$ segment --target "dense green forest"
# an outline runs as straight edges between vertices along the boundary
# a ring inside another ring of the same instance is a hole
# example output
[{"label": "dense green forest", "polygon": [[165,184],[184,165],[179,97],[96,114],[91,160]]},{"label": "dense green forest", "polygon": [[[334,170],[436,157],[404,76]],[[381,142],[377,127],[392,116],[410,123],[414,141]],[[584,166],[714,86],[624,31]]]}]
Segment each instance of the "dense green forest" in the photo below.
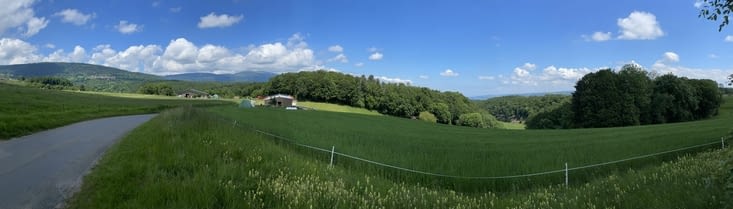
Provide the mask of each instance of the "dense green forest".
[{"label": "dense green forest", "polygon": [[575,86],[576,90],[572,95],[572,100],[570,104],[560,106],[553,110],[541,113],[529,118],[526,123],[527,127],[531,129],[552,128],[583,128],[627,126],[689,121],[708,118],[717,114],[722,100],[722,93],[715,81],[706,79],[690,79],[669,74],[654,77],[637,65],[630,64],[623,67],[617,72],[610,69],[601,70],[584,76]]},{"label": "dense green forest", "polygon": [[537,96],[507,96],[497,97],[481,101],[477,101],[477,105],[487,110],[499,120],[506,122],[524,122],[528,118],[540,113],[556,109],[564,104],[570,103],[572,97],[565,95],[551,95]]},{"label": "dense green forest", "polygon": [[433,115],[437,123],[461,125],[476,127],[494,127],[498,124],[496,119],[487,111],[480,108],[463,95],[457,92],[441,92],[422,87],[415,87],[403,84],[389,83],[382,82],[372,76],[363,76],[358,77],[336,72],[316,71],[312,72],[287,73],[276,76],[263,86],[263,94],[275,94],[280,93],[293,95],[300,100],[335,103],[374,110],[387,115],[410,118],[417,118],[423,115],[422,119],[430,121]]}]

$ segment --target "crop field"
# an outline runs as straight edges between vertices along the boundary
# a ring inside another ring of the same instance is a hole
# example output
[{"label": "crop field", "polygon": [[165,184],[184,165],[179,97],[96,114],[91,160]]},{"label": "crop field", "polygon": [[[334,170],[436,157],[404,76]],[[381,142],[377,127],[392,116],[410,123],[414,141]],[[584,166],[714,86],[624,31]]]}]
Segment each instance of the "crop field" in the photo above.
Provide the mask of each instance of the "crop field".
[{"label": "crop field", "polygon": [[[515,191],[542,185],[564,184],[564,172],[520,178],[484,179],[470,179],[476,177],[497,177],[537,173],[564,169],[565,163],[571,168],[603,163],[709,143],[720,142],[722,136],[727,134],[733,123],[732,99],[728,96],[719,116],[711,119],[693,122],[617,128],[561,130],[510,130],[469,128],[426,123],[407,119],[316,111],[292,111],[265,108],[257,109],[241,109],[225,106],[209,108],[213,112],[236,121],[242,128],[259,130],[300,143],[329,150],[333,147],[338,152],[399,167],[438,174],[466,177],[467,178],[436,177],[397,170],[336,156],[336,164],[345,168],[407,182],[468,192],[499,191]],[[712,145],[600,166],[569,171],[570,184],[581,184],[593,179],[633,168],[643,168],[690,153],[712,148],[720,148],[720,143]],[[330,153],[292,146],[325,163],[330,163]]]},{"label": "crop field", "polygon": [[0,102],[0,140],[23,135],[80,121],[96,118],[109,116],[150,113],[157,112],[170,108],[185,105],[203,106],[227,104],[232,103],[221,101],[187,100],[167,97],[171,99],[163,99],[159,97],[148,97],[132,98],[132,94],[121,97],[89,93],[81,93],[65,91],[39,89],[0,83],[0,94],[2,98]]},{"label": "crop field", "polygon": [[308,153],[296,151],[286,145],[250,130],[234,126],[223,117],[204,110],[193,108],[179,108],[165,112],[138,128],[110,149],[84,181],[81,190],[67,204],[67,208],[725,208],[733,199],[725,196],[725,186],[732,162],[722,160],[733,158],[732,149],[706,151],[638,169],[621,171],[568,187],[555,185],[510,193],[485,192],[477,193],[466,193],[423,185],[406,183],[380,175],[370,175],[355,169],[339,166],[331,167]]}]

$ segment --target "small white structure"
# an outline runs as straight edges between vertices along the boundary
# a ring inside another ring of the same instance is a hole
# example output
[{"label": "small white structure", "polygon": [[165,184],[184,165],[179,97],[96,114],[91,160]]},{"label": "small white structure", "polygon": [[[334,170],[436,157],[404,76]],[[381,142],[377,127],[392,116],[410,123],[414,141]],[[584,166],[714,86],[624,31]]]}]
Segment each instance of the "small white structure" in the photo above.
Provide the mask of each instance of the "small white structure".
[{"label": "small white structure", "polygon": [[272,95],[265,98],[264,99],[264,103],[267,105],[275,106],[280,107],[284,107],[297,106],[297,100],[293,97],[289,95],[279,94],[275,94],[277,95]]}]

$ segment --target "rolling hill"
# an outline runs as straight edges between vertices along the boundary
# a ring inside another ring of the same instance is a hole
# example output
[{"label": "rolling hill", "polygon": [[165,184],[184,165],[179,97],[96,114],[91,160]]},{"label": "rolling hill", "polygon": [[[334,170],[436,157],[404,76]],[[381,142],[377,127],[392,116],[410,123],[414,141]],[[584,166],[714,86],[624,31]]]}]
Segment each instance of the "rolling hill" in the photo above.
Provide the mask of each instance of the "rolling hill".
[{"label": "rolling hill", "polygon": [[232,74],[192,73],[164,76],[160,76],[128,71],[115,68],[97,65],[80,63],[43,62],[45,63],[40,63],[9,65],[0,65],[0,77],[7,77],[19,79],[37,77],[58,77],[65,78],[73,82],[75,86],[79,86],[84,85],[85,89],[93,91],[116,92],[135,92],[143,84],[147,82],[156,81],[176,80],[187,82],[265,82],[276,74],[267,72],[243,72]]}]

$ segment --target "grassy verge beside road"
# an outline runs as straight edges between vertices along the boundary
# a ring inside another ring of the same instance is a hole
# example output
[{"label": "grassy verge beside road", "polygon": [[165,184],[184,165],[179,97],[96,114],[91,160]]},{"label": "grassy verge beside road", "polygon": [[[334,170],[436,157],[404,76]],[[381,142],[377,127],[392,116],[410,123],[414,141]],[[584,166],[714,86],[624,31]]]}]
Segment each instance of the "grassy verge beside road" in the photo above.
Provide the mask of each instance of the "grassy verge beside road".
[{"label": "grassy verge beside road", "polygon": [[89,119],[111,116],[158,112],[169,108],[186,105],[203,106],[223,104],[232,104],[228,102],[216,101],[149,98],[127,98],[93,94],[85,94],[67,91],[49,90],[0,83],[0,94],[2,98],[0,102],[0,140],[24,135],[39,131]]}]

